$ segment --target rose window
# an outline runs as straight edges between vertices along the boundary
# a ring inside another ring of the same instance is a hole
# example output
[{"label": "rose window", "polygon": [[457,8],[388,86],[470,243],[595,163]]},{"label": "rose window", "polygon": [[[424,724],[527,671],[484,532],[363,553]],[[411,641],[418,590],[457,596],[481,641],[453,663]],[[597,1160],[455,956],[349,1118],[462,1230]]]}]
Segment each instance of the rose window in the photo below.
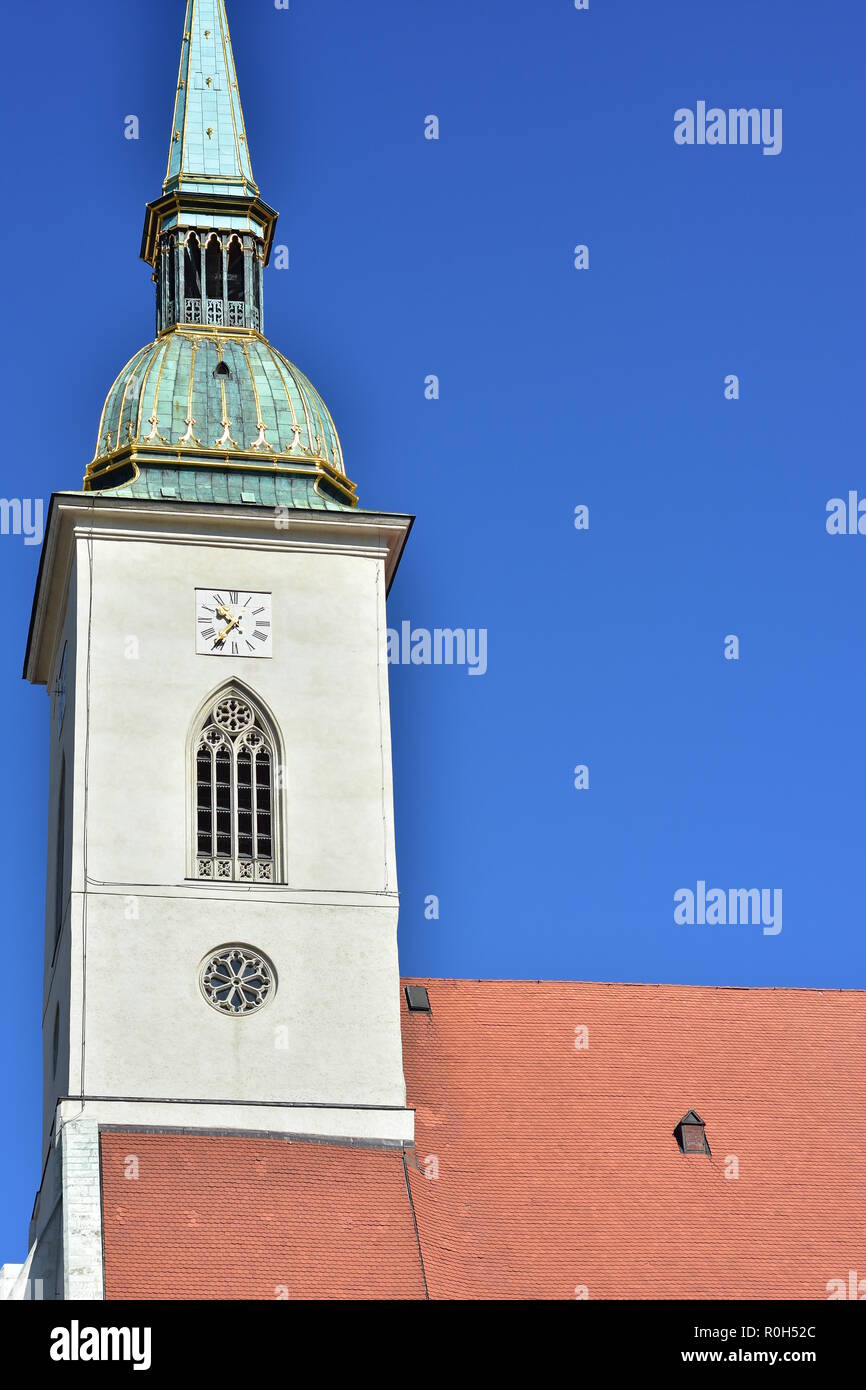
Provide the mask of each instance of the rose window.
[{"label": "rose window", "polygon": [[274,970],[263,956],[240,945],[223,949],[207,959],[201,969],[201,989],[208,1003],[218,1011],[236,1016],[254,1012],[263,1006],[274,991]]}]

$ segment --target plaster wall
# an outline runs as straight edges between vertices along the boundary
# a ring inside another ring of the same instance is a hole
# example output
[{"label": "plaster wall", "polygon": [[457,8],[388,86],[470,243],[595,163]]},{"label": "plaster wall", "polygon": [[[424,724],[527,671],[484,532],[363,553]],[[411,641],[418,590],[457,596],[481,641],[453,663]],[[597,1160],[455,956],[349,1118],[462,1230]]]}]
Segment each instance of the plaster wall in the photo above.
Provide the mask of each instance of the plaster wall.
[{"label": "plaster wall", "polygon": [[[58,1078],[46,1077],[46,1130],[64,1080],[70,1095],[90,1097],[344,1107],[334,1120],[296,1109],[293,1130],[384,1139],[406,1138],[408,1122],[389,1113],[405,1105],[400,1026],[396,880],[385,608],[385,547],[375,539],[351,548],[322,534],[302,543],[273,529],[250,537],[208,534],[208,515],[185,514],[183,528],[115,520],[75,528],[70,592],[75,602],[65,625],[74,673],[65,724],[73,730],[70,859],[71,899],[60,950],[47,978],[46,1055],[50,1054],[55,1000],[64,1018]],[[271,716],[279,732],[283,799],[282,882],[271,884],[204,883],[195,879],[190,751],[194,717],[229,680],[246,688]],[[262,591],[273,595],[274,643],[271,659],[196,655],[196,588]],[[278,986],[262,1011],[240,1018],[222,1016],[205,1001],[199,986],[200,964],[217,948],[238,942],[263,952],[274,965]],[[380,1123],[357,1115],[383,1107]],[[243,1123],[272,1129],[255,1114]]]}]

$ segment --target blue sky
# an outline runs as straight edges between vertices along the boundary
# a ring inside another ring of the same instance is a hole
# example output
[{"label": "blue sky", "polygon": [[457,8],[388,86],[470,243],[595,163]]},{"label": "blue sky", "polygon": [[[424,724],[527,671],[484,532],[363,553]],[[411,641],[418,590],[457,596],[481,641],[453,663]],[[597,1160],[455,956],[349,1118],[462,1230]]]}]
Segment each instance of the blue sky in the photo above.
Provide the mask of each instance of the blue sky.
[{"label": "blue sky", "polygon": [[[283,212],[276,239],[290,248],[291,270],[266,273],[266,332],[315,382],[331,406],[363,506],[418,515],[391,598],[391,625],[487,629],[488,671],[401,665],[391,672],[404,972],[415,974],[863,988],[865,536],[828,537],[826,502],[866,486],[863,456],[864,8],[853,0],[730,0],[724,5],[553,0],[293,0],[287,13],[266,0],[228,1],[254,169],[264,197]],[[163,181],[184,8],[182,1],[53,3],[33,30],[32,7],[7,7],[2,100],[11,183],[5,221],[4,497],[40,497],[81,484],[109,383],[154,330],[151,275],[137,259],[144,207]],[[48,699],[20,680],[38,548],[0,536],[5,638],[0,648],[0,702],[7,730],[2,846],[7,950],[17,981],[1,1017],[6,1122],[0,1160],[0,1259],[20,1258],[39,1170],[40,1029]],[[677,147],[673,112],[698,103],[783,109],[783,152],[772,159],[754,147]],[[675,924],[672,895],[698,883],[783,890],[784,930]],[[575,245],[589,246],[590,270],[574,270]],[[123,139],[126,115],[139,116],[140,140]],[[740,660],[724,660],[726,635],[740,637]],[[739,375],[740,400],[724,399],[727,374]],[[587,532],[572,524],[578,503],[591,509]],[[573,788],[576,765],[589,766],[589,790]],[[425,140],[426,116],[440,118],[440,140]],[[439,921],[424,919],[428,894],[440,899]],[[440,377],[440,399],[424,399],[428,375]]]}]

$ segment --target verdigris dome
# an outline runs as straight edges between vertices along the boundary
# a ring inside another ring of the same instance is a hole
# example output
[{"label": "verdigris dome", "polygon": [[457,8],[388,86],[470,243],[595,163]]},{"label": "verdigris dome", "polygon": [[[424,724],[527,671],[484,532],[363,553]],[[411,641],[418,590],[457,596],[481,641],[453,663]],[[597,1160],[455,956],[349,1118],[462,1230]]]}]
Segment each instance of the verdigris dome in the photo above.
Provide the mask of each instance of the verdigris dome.
[{"label": "verdigris dome", "polygon": [[339,438],[330,413],[310,380],[256,332],[176,326],[137,352],[112,385],[103,410],[95,454],[84,481],[86,490],[152,491],[156,483],[164,496],[166,475],[184,479],[188,496],[190,471],[217,470],[224,480],[234,474],[235,487],[213,492],[214,478],[208,478],[208,500],[253,499],[262,476],[286,475],[279,490],[268,489],[260,500],[271,503],[285,497],[288,478],[306,479],[305,497],[325,499],[342,506],[356,506],[355,485],[347,480]]}]

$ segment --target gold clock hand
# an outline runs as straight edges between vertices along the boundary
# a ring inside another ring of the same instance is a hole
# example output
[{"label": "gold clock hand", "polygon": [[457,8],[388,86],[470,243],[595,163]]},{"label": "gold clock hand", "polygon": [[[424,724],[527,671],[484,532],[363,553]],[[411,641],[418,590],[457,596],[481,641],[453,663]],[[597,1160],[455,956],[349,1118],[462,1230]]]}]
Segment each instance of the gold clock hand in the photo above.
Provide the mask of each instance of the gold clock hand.
[{"label": "gold clock hand", "polygon": [[240,618],[232,618],[230,622],[227,624],[225,629],[218,634],[219,641],[225,641],[230,631],[234,628],[239,626]]},{"label": "gold clock hand", "polygon": [[217,638],[218,644],[224,643],[229,633],[234,629],[239,627],[242,615],[234,616],[225,604],[220,604],[216,610],[218,616],[228,620],[225,628],[218,632]]}]

